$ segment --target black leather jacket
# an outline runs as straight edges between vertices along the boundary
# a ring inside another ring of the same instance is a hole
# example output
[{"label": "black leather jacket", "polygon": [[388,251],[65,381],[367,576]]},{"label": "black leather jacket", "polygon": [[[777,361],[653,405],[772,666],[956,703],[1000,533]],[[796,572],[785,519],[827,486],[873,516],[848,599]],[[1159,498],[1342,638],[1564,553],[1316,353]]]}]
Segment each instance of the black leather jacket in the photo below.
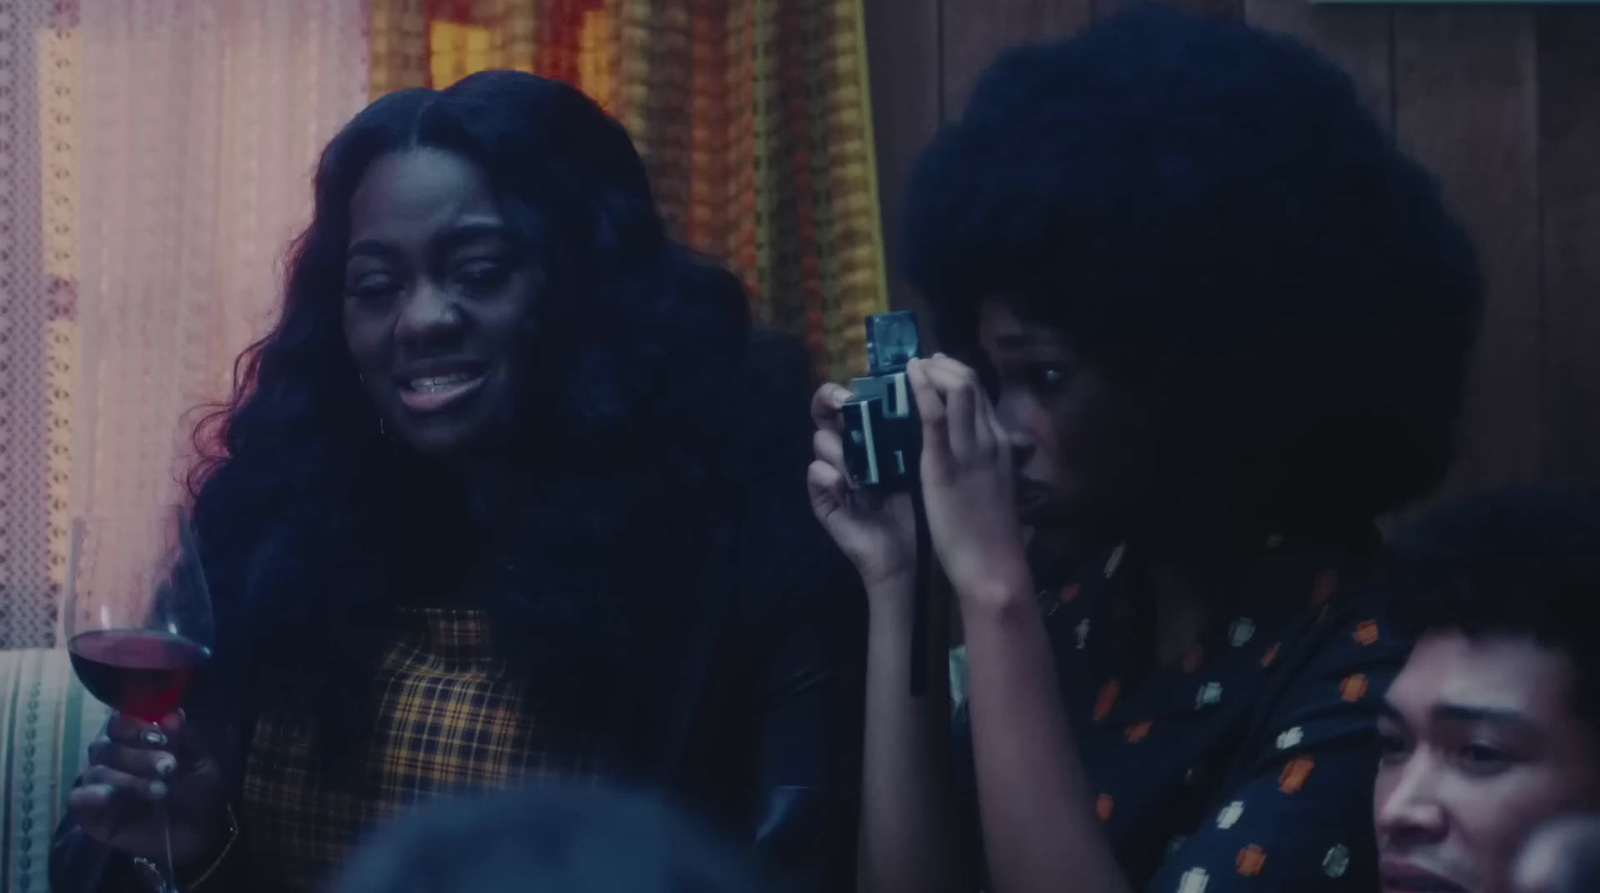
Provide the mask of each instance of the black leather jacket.
[{"label": "black leather jacket", "polygon": [[[757,345],[748,384],[782,411],[770,415],[759,437],[772,448],[770,486],[755,487],[718,534],[704,588],[700,616],[676,687],[677,699],[660,731],[655,781],[681,801],[748,842],[763,861],[798,880],[802,890],[845,890],[852,885],[859,765],[864,604],[856,575],[810,515],[803,483],[810,445],[805,354],[791,341],[767,337]],[[59,893],[145,893],[148,889],[128,859],[93,842],[69,818],[56,833],[51,856],[51,888]],[[277,893],[269,854],[251,852],[247,825],[239,842],[201,889],[221,893]]]}]

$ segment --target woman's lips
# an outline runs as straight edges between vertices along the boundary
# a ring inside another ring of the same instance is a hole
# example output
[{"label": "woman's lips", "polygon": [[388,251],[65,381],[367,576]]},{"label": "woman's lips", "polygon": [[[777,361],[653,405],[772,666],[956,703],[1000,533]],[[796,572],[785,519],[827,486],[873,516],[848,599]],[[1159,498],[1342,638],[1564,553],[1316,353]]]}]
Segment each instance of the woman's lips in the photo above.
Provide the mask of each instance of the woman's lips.
[{"label": "woman's lips", "polygon": [[439,412],[463,400],[482,387],[486,379],[486,373],[453,373],[420,377],[401,382],[398,387],[400,401],[412,413],[425,414]]},{"label": "woman's lips", "polygon": [[1465,887],[1429,870],[1411,863],[1386,858],[1380,865],[1381,887],[1388,893],[1465,893]]}]

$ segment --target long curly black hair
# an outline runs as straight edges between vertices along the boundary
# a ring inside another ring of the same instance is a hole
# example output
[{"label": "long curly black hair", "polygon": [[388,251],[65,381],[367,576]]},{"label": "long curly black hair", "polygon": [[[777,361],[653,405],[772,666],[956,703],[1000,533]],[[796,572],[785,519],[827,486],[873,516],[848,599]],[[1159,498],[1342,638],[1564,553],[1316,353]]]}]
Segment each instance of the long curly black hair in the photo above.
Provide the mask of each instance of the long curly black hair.
[{"label": "long curly black hair", "polygon": [[[679,596],[693,585],[712,517],[737,483],[735,460],[723,450],[724,402],[713,398],[749,343],[748,304],[737,279],[672,242],[655,207],[645,169],[624,129],[581,93],[564,84],[512,71],[474,75],[443,91],[411,90],[379,98],[327,145],[315,175],[314,217],[292,248],[281,320],[239,359],[232,400],[196,432],[203,458],[190,479],[195,525],[217,612],[216,664],[209,683],[196,692],[195,715],[234,726],[297,697],[310,697],[325,746],[361,741],[372,724],[369,690],[392,610],[409,601],[436,601],[462,589],[490,615],[496,646],[533,682],[529,690],[570,721],[603,728],[635,713],[655,673],[633,673],[681,625]],[[462,483],[382,431],[343,337],[341,309],[352,194],[375,159],[421,146],[456,153],[484,171],[507,219],[550,285],[541,296],[531,379],[518,418],[529,450],[515,513],[488,514]]]}]

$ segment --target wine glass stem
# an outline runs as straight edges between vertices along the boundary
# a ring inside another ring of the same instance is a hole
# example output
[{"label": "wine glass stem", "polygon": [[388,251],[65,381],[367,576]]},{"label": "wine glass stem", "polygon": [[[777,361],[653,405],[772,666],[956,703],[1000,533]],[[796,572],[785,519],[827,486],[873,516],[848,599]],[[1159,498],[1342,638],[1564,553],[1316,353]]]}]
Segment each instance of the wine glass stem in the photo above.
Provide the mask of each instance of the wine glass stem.
[{"label": "wine glass stem", "polygon": [[165,854],[165,860],[162,866],[161,893],[178,893],[172,853],[170,818],[168,800],[164,797],[156,803],[158,819],[161,825],[163,834]]}]

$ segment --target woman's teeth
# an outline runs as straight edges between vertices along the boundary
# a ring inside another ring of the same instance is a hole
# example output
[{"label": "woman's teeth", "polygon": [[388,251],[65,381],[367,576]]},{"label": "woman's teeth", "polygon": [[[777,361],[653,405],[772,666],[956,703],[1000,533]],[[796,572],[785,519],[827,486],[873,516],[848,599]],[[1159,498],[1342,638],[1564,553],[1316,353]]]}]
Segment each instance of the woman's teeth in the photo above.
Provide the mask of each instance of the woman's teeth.
[{"label": "woman's teeth", "polygon": [[455,374],[414,379],[408,383],[408,389],[417,392],[423,393],[440,391],[472,381],[476,376],[466,373],[453,373]]},{"label": "woman's teeth", "polygon": [[402,404],[413,413],[433,413],[458,404],[480,390],[486,381],[487,370],[470,367],[464,370],[440,374],[424,375],[402,380],[398,389],[398,397]]}]

